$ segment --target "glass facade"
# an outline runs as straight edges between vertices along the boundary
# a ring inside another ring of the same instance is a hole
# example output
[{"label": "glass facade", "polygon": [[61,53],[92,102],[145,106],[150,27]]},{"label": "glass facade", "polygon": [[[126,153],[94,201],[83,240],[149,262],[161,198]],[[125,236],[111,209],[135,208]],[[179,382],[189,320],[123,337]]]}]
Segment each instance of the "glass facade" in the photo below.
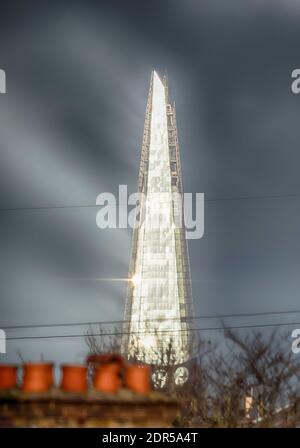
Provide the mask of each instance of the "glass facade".
[{"label": "glass facade", "polygon": [[189,349],[189,320],[192,310],[190,275],[184,226],[182,228],[181,178],[175,119],[175,110],[168,103],[167,86],[165,80],[161,80],[157,73],[153,71],[147,106],[139,181],[139,191],[141,195],[141,213],[137,216],[138,224],[134,232],[125,317],[126,324],[126,334],[125,343],[130,356],[142,359],[151,364],[167,364],[168,350],[172,346],[173,363],[181,363],[187,360]]}]

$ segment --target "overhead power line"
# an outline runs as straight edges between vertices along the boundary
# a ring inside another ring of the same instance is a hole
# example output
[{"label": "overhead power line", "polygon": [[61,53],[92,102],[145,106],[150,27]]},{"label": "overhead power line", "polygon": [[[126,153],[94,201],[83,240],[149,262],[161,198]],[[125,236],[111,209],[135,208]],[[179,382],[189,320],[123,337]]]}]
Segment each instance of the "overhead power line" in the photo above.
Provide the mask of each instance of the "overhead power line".
[{"label": "overhead power line", "polygon": [[254,325],[222,326],[224,327],[211,327],[197,328],[173,330],[161,330],[145,332],[128,332],[98,333],[77,334],[63,335],[55,335],[33,336],[7,337],[6,340],[30,340],[51,339],[55,339],[80,338],[90,336],[119,336],[137,334],[147,334],[168,333],[166,334],[174,333],[189,332],[194,331],[198,332],[209,331],[217,331],[221,330],[223,331],[237,329],[262,328],[272,327],[295,326],[300,326],[300,322],[288,322],[290,323],[285,323]]},{"label": "overhead power line", "polygon": [[[57,323],[35,324],[30,324],[5,326],[1,326],[1,329],[5,330],[20,329],[42,328],[63,327],[81,326],[96,325],[104,325],[123,324],[130,323],[130,320],[113,320],[111,321],[95,321],[75,322]],[[278,311],[269,311],[249,313],[222,314],[216,315],[205,315],[185,318],[185,321],[193,320],[210,319],[221,319],[243,317],[254,317],[272,315],[295,314],[300,314],[300,310],[280,310]],[[139,323],[165,321],[166,319],[159,319],[154,319],[140,320]],[[182,320],[182,318],[169,318],[170,321]]]},{"label": "overhead power line", "polygon": [[[291,193],[289,194],[284,194],[262,195],[234,196],[228,197],[204,198],[205,202],[213,202],[232,201],[255,200],[262,200],[288,198],[295,198],[300,197],[300,193]],[[68,204],[66,205],[40,206],[24,207],[14,207],[0,208],[0,212],[9,212],[24,211],[47,210],[63,209],[86,208],[98,208],[102,205],[92,204]],[[126,206],[129,204],[121,204],[117,203],[116,206]],[[106,204],[105,207],[109,206],[109,204]]]}]

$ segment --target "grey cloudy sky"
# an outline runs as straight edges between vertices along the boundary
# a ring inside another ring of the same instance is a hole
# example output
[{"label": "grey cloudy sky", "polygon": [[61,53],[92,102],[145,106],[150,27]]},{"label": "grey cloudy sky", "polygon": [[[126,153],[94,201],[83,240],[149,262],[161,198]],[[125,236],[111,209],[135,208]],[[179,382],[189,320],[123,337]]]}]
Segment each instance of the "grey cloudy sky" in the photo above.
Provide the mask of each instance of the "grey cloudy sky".
[{"label": "grey cloudy sky", "polygon": [[[118,192],[118,184],[127,184],[130,192],[136,191],[139,158],[148,85],[151,70],[155,68],[168,74],[171,96],[176,102],[184,187],[187,192],[206,192],[204,239],[189,242],[196,315],[269,311],[298,309],[300,282],[300,196],[300,179],[299,175],[300,97],[291,93],[291,70],[299,67],[300,7],[297,1],[216,1],[171,0],[143,2],[119,1],[1,2],[0,31],[0,67],[7,72],[7,94],[0,96],[0,210],[1,266],[0,327],[11,325],[122,319],[125,294],[124,283],[96,281],[92,279],[109,277],[122,278],[127,276],[131,234],[129,230],[99,230],[95,223],[97,208],[70,206],[93,205],[99,192]],[[25,359],[37,359],[41,353],[54,360],[79,360],[84,355],[85,345],[82,338],[61,340],[9,340],[7,356],[1,355],[0,362],[15,361],[19,349]],[[9,337],[75,333],[86,331],[81,326],[70,329],[19,329],[6,332]],[[299,315],[230,320],[232,324],[300,321]],[[211,325],[212,321],[200,320],[198,326]]]}]

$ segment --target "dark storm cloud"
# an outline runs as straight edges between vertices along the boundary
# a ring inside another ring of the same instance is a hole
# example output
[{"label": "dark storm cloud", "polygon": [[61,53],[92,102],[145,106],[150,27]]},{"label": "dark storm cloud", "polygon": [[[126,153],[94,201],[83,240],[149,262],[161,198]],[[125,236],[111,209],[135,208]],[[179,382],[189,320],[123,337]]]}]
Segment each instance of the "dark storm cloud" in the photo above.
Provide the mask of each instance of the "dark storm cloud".
[{"label": "dark storm cloud", "polygon": [[[28,2],[15,8],[7,3],[0,18],[0,67],[6,69],[8,80],[8,94],[0,97],[0,135],[1,157],[0,196],[1,208],[77,205],[93,205],[98,194],[104,191],[117,193],[119,183],[129,184],[129,192],[136,189],[139,158],[145,107],[150,71],[154,68],[168,73],[171,95],[176,102],[185,191],[204,192],[209,199],[300,193],[298,140],[300,136],[299,115],[300,99],[290,92],[290,75],[293,68],[299,67],[300,12],[296,1],[170,1],[160,2]],[[1,212],[1,324],[59,321],[122,319],[125,292],[123,283],[94,282],[95,277],[127,277],[131,231],[100,231],[95,224],[96,208],[75,208],[9,212]],[[205,204],[205,237],[190,244],[196,315],[297,308],[299,286],[299,199],[294,198],[211,201]],[[61,344],[53,342],[43,350],[60,360],[67,347],[70,359],[85,350],[82,344],[69,341]],[[42,351],[40,344],[21,344],[25,356],[34,356]],[[9,359],[14,359],[18,343],[14,341],[8,354]]]}]

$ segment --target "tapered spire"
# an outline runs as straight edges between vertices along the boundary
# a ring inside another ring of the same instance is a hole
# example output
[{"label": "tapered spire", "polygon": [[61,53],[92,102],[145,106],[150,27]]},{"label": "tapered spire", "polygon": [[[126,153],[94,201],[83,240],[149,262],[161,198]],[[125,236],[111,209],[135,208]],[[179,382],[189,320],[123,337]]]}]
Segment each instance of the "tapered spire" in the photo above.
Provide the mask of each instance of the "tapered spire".
[{"label": "tapered spire", "polygon": [[143,138],[139,177],[139,192],[143,194],[141,201],[142,213],[137,214],[137,224],[134,231],[129,276],[125,315],[126,331],[123,348],[132,357],[137,357],[151,364],[167,364],[167,350],[171,343],[173,347],[174,355],[173,363],[179,364],[185,362],[189,356],[190,332],[190,319],[193,313],[190,273],[185,229],[176,225],[176,214],[182,205],[178,198],[181,194],[181,175],[176,123],[175,109],[168,103],[168,90],[166,78],[162,78],[154,69],[151,75]]}]

